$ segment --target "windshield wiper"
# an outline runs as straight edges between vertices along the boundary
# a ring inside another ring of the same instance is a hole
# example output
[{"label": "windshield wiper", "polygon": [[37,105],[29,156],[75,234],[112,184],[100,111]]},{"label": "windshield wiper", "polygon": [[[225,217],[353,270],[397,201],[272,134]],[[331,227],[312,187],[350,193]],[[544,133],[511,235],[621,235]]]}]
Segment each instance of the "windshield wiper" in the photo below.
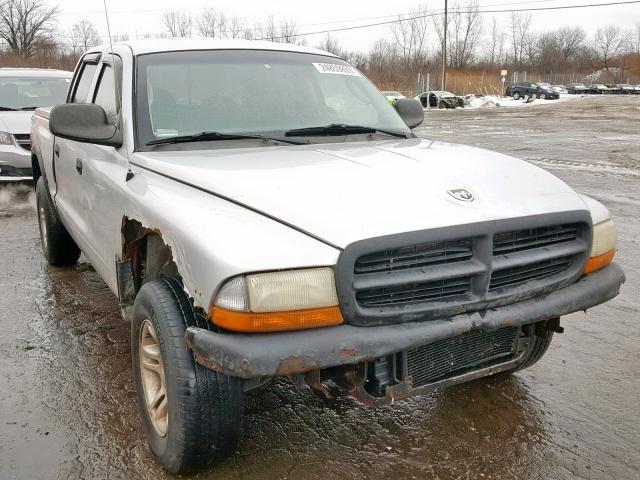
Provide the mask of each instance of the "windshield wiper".
[{"label": "windshield wiper", "polygon": [[194,134],[170,137],[150,141],[145,144],[148,146],[155,145],[185,143],[191,142],[206,141],[230,140],[249,139],[259,139],[267,141],[272,141],[299,145],[306,144],[305,142],[295,141],[257,134],[244,134],[224,133],[212,131],[207,131]]},{"label": "windshield wiper", "polygon": [[35,106],[29,106],[27,107],[23,107],[18,110],[24,111],[27,111],[34,110],[41,107]]},{"label": "windshield wiper", "polygon": [[358,125],[336,124],[331,124],[323,126],[312,127],[289,130],[285,132],[285,136],[314,136],[355,134],[380,133],[402,138],[407,138],[406,134],[402,132],[387,130],[371,127]]},{"label": "windshield wiper", "polygon": [[0,106],[0,111],[17,111],[18,109],[10,107],[8,107]]}]

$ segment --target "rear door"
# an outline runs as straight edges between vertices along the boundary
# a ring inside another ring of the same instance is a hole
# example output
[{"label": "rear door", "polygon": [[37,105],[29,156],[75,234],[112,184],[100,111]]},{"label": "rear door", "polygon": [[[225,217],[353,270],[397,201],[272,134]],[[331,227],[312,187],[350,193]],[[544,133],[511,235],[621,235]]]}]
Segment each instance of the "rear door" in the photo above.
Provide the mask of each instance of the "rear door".
[{"label": "rear door", "polygon": [[[86,220],[89,207],[84,200],[84,191],[90,187],[83,175],[83,165],[86,160],[86,144],[56,137],[54,145],[54,173],[57,185],[57,189],[54,200],[58,211],[65,225],[82,250],[91,260],[97,253],[88,241],[88,228]],[[100,54],[85,54],[78,67],[68,96],[67,103],[85,103],[89,101],[98,70]]]}]

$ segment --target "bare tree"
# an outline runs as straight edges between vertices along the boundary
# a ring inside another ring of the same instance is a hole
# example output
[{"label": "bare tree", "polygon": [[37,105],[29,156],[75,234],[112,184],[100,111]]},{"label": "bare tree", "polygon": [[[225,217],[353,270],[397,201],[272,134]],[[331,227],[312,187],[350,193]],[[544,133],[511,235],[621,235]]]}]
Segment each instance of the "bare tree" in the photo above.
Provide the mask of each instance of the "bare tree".
[{"label": "bare tree", "polygon": [[511,37],[513,49],[513,62],[516,66],[520,66],[524,63],[527,45],[531,43],[531,35],[530,30],[532,18],[531,14],[523,15],[516,13],[512,13],[511,18]]},{"label": "bare tree", "polygon": [[632,31],[631,33],[632,43],[632,49],[633,53],[640,55],[640,22],[636,22],[635,27]]},{"label": "bare tree", "polygon": [[561,55],[563,67],[568,63],[570,59],[574,58],[584,47],[587,35],[585,31],[582,27],[576,26],[574,27],[562,27],[555,31],[555,38],[558,50]]},{"label": "bare tree", "polygon": [[450,30],[449,35],[450,41],[449,50],[449,62],[452,67],[462,69],[467,68],[473,60],[477,52],[477,48],[481,37],[482,27],[482,17],[477,0],[469,0],[462,8],[459,3],[455,2],[452,7],[451,19],[449,23]]},{"label": "bare tree", "polygon": [[488,41],[486,43],[486,49],[485,58],[488,64],[492,66],[501,65],[505,64],[505,45],[506,35],[503,27],[499,25],[496,18],[492,16],[491,27],[489,33]]},{"label": "bare tree", "polygon": [[391,24],[391,30],[395,41],[396,47],[404,65],[408,67],[414,67],[425,62],[427,56],[428,36],[428,25],[427,8],[425,4],[412,11],[406,19],[399,15],[397,23]]},{"label": "bare tree", "polygon": [[228,38],[236,38],[240,37],[244,29],[244,22],[241,18],[237,17],[232,17],[227,21],[226,30]]},{"label": "bare tree", "polygon": [[197,26],[200,36],[218,38],[227,38],[227,20],[224,14],[212,8],[204,8],[202,11],[197,21]]},{"label": "bare tree", "polygon": [[318,49],[326,51],[334,54],[338,56],[343,57],[343,52],[337,40],[328,32],[321,42],[317,47]]},{"label": "bare tree", "polygon": [[595,58],[599,65],[606,70],[610,69],[612,61],[622,50],[624,45],[624,39],[622,35],[622,31],[620,27],[616,25],[608,25],[610,26],[598,28],[594,39],[594,48]]},{"label": "bare tree", "polygon": [[0,0],[0,37],[6,41],[11,51],[22,55],[26,58],[31,56],[38,50],[38,46],[52,43],[56,17],[59,11],[57,6],[51,7],[47,5],[41,0]]},{"label": "bare tree", "polygon": [[191,37],[192,29],[193,24],[191,15],[187,12],[175,11],[170,11],[168,12],[164,12],[162,16],[162,21],[170,36],[173,37]]},{"label": "bare tree", "polygon": [[82,53],[90,48],[100,44],[101,41],[96,29],[92,22],[87,19],[82,19],[72,26],[69,35],[69,45],[71,52],[74,57],[79,57]]}]

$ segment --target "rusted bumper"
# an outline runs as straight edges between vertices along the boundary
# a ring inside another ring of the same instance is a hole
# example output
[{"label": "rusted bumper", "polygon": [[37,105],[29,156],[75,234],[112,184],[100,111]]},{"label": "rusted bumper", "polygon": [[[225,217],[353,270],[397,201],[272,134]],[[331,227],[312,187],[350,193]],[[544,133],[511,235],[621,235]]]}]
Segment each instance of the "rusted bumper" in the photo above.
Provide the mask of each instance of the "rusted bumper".
[{"label": "rusted bumper", "polygon": [[266,334],[238,334],[218,333],[194,327],[187,328],[186,343],[193,351],[198,362],[207,367],[227,374],[247,379],[251,378],[287,375],[342,365],[357,363],[456,336],[471,330],[480,329],[490,330],[510,325],[523,325],[560,316],[587,309],[605,302],[615,297],[625,279],[624,271],[616,263],[587,276],[570,286],[540,297],[485,311],[459,315],[444,319],[369,327],[360,327],[348,325],[309,330]]}]

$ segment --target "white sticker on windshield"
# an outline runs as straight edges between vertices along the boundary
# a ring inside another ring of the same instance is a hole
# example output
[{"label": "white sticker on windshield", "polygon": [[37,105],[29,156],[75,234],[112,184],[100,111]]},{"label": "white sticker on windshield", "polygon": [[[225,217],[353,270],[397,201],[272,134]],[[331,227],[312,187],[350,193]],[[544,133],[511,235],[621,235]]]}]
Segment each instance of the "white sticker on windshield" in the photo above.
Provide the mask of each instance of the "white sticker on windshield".
[{"label": "white sticker on windshield", "polygon": [[312,63],[317,70],[321,73],[332,74],[344,75],[355,76],[361,76],[361,74],[354,68],[350,66],[346,65],[335,64],[325,63]]}]

